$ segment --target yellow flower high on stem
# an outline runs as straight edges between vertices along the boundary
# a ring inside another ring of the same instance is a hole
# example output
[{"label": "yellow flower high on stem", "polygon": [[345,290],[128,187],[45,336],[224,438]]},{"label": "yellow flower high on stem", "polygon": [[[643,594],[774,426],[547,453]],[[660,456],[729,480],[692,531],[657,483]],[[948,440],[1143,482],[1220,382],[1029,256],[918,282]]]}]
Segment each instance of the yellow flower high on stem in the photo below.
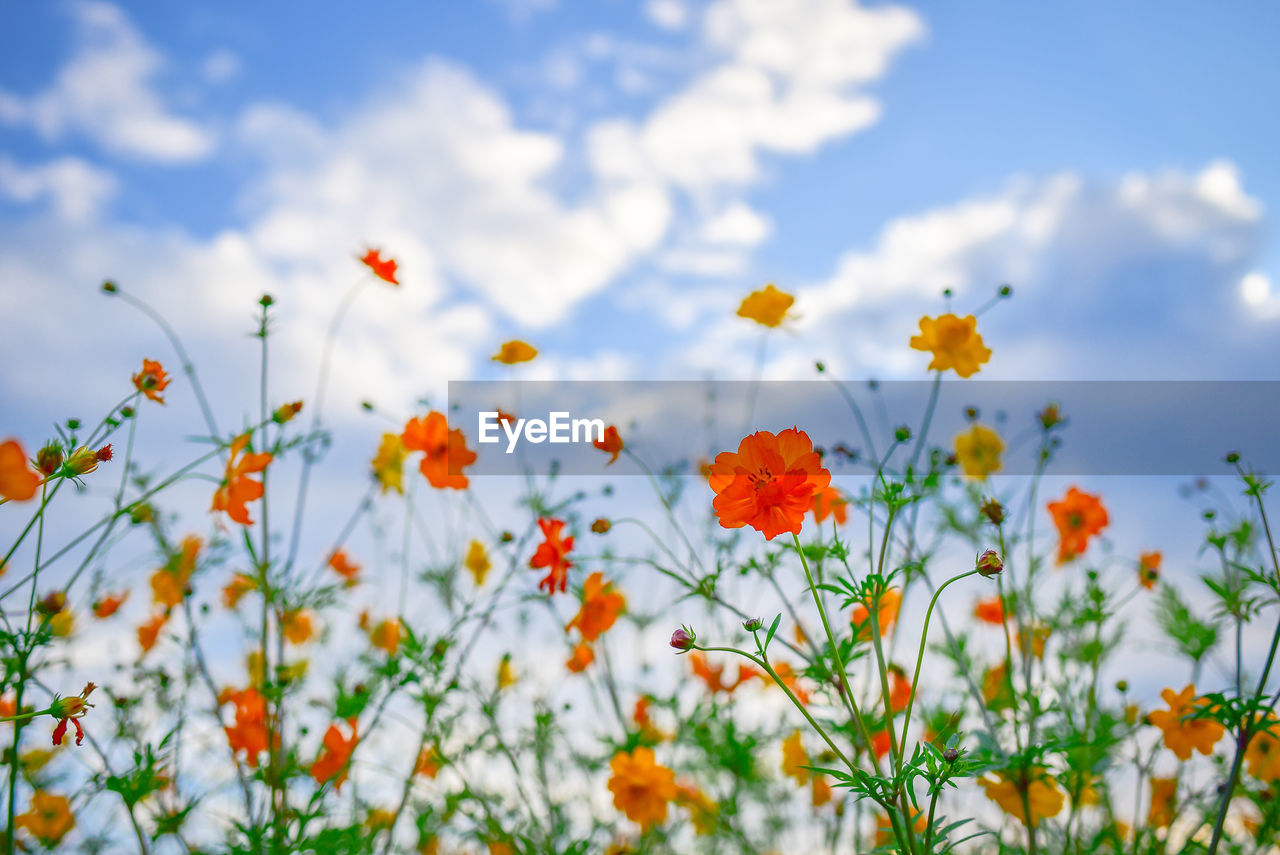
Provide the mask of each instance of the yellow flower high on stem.
[{"label": "yellow flower high on stem", "polygon": [[1176,693],[1170,688],[1162,691],[1161,696],[1168,706],[1168,710],[1156,710],[1149,713],[1148,720],[1163,731],[1165,745],[1181,760],[1189,760],[1194,749],[1207,756],[1211,754],[1214,746],[1225,734],[1224,726],[1209,718],[1189,718],[1210,704],[1205,698],[1196,699],[1194,685],[1188,684],[1182,691]]},{"label": "yellow flower high on stem", "polygon": [[744,298],[737,311],[738,316],[748,319],[768,328],[776,328],[782,324],[795,300],[793,296],[776,288],[773,284],[767,284],[764,289],[754,291]]},{"label": "yellow flower high on stem", "polygon": [[469,545],[464,560],[464,565],[471,575],[477,587],[482,587],[492,566],[486,549],[483,543],[478,540],[472,540]]},{"label": "yellow flower high on stem", "polygon": [[491,360],[508,365],[512,365],[532,361],[538,354],[537,348],[521,340],[511,340],[502,344]]},{"label": "yellow flower high on stem", "polygon": [[398,493],[403,494],[403,466],[408,454],[400,435],[388,432],[383,434],[378,450],[371,462],[373,473],[384,494],[393,489]]},{"label": "yellow flower high on stem", "polygon": [[913,349],[930,352],[933,356],[928,369],[940,371],[954,370],[959,377],[966,378],[978,372],[983,364],[989,360],[992,352],[985,346],[982,338],[976,329],[976,317],[969,315],[962,318],[950,313],[933,318],[923,317],[919,320],[920,334],[911,338],[910,345]]},{"label": "yellow flower high on stem", "polygon": [[955,451],[956,457],[966,476],[984,481],[990,474],[1000,471],[1002,466],[1000,456],[1005,447],[999,435],[994,430],[975,423],[969,430],[956,436],[955,441]]}]

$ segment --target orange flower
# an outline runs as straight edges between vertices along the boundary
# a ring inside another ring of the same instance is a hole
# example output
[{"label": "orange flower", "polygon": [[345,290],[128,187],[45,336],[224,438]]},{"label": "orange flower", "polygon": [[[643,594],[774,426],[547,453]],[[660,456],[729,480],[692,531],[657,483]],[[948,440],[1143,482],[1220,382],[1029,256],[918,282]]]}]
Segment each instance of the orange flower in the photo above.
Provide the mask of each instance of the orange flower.
[{"label": "orange flower", "polygon": [[529,562],[529,566],[534,569],[548,568],[548,574],[539,584],[539,590],[545,588],[549,596],[557,590],[564,592],[567,588],[568,571],[573,565],[567,556],[574,546],[574,536],[562,538],[561,534],[565,523],[558,519],[542,518],[537,521],[545,540],[540,544]]},{"label": "orange flower", "polygon": [[[879,634],[883,637],[888,633],[896,622],[900,608],[902,598],[901,591],[896,588],[891,588],[882,592],[876,614],[876,621],[879,627]],[[869,609],[870,602],[866,601],[855,608],[851,620],[852,625],[856,628],[858,638],[865,641],[871,639],[872,628]]]},{"label": "orange flower", "polygon": [[170,379],[164,370],[160,362],[143,358],[142,371],[132,376],[133,385],[150,400],[161,404],[165,403],[160,393],[169,385]]},{"label": "orange flower", "polygon": [[760,672],[748,666],[738,666],[736,679],[730,683],[724,677],[725,665],[711,666],[706,656],[702,652],[694,651],[689,654],[688,659],[694,675],[703,682],[711,693],[722,692],[731,693],[748,680],[760,676]]},{"label": "orange flower", "polygon": [[973,614],[980,621],[998,626],[1004,624],[1005,618],[1003,603],[1001,597],[997,595],[982,599],[976,603]]},{"label": "orange flower", "polygon": [[369,268],[377,277],[390,284],[400,285],[396,277],[398,265],[393,258],[381,259],[381,250],[370,248],[359,260]]},{"label": "orange flower", "polygon": [[1265,721],[1265,727],[1253,735],[1245,754],[1249,773],[1259,780],[1269,782],[1280,778],[1280,727],[1273,713]]},{"label": "orange flower", "polygon": [[890,752],[892,748],[892,736],[889,731],[887,726],[873,732],[871,747],[877,759],[882,758]]},{"label": "orange flower", "polygon": [[784,532],[800,534],[804,517],[813,504],[814,495],[830,486],[830,472],[823,467],[807,433],[792,427],[776,434],[762,430],[741,440],[737,453],[723,451],[715,458],[709,483],[716,496],[712,504],[722,528],[738,528],[749,525],[762,533],[769,540]]},{"label": "orange flower", "polygon": [[281,629],[285,637],[291,644],[300,645],[309,641],[314,636],[314,627],[311,612],[304,610],[293,610],[284,612],[281,618]]},{"label": "orange flower", "polygon": [[[1065,801],[1065,796],[1052,778],[1047,776],[1043,769],[1034,769],[1029,779],[1021,773],[1000,772],[996,779],[985,778],[978,780],[989,799],[996,802],[1005,813],[1017,819],[1034,827],[1043,819],[1055,816],[1062,811]],[[1022,803],[1024,790],[1026,794],[1027,804]]]},{"label": "orange flower", "polygon": [[229,609],[234,609],[242,597],[257,588],[257,582],[251,577],[243,573],[235,573],[231,580],[223,589],[222,599],[225,607]]},{"label": "orange flower", "polygon": [[1060,542],[1058,557],[1059,564],[1069,561],[1085,551],[1090,537],[1098,534],[1109,522],[1108,514],[1097,496],[1083,492],[1072,486],[1062,500],[1048,503],[1047,507],[1059,532]]},{"label": "orange flower", "polygon": [[376,454],[371,463],[375,478],[381,486],[381,492],[385,495],[391,488],[403,495],[403,464],[408,454],[399,434],[384,433]]},{"label": "orange flower", "polygon": [[1139,565],[1138,572],[1140,585],[1149,591],[1154,588],[1159,579],[1162,559],[1162,553],[1158,551],[1143,552],[1139,558]]},{"label": "orange flower", "polygon": [[9,439],[0,444],[0,498],[15,501],[26,501],[32,499],[42,481],[40,475],[31,468],[24,451],[16,439]]},{"label": "orange flower", "polygon": [[1169,710],[1156,710],[1148,714],[1148,720],[1163,731],[1165,745],[1181,760],[1189,760],[1194,749],[1207,756],[1211,754],[1214,746],[1225,734],[1224,726],[1208,718],[1187,718],[1210,703],[1205,699],[1196,699],[1193,685],[1189,684],[1178,694],[1170,688],[1162,691],[1161,696],[1168,705]]},{"label": "orange flower", "polygon": [[890,706],[896,712],[904,711],[911,697],[912,686],[904,670],[899,666],[891,664],[888,669],[890,686]]},{"label": "orange flower", "polygon": [[752,292],[742,301],[736,314],[740,317],[752,320],[761,325],[770,328],[777,328],[785,319],[788,311],[794,303],[794,297],[778,289],[771,282],[763,289]]},{"label": "orange flower", "polygon": [[179,605],[186,595],[188,583],[195,569],[197,557],[202,544],[201,538],[189,534],[183,541],[180,549],[169,556],[165,566],[157,570],[151,577],[153,600],[156,604],[167,608]]},{"label": "orange flower", "polygon": [[612,627],[620,614],[625,610],[626,602],[624,595],[614,590],[612,583],[604,581],[603,573],[596,571],[589,576],[584,585],[581,607],[579,611],[566,627],[566,632],[576,626],[586,642],[593,642]]},{"label": "orange flower", "polygon": [[465,489],[469,482],[462,469],[474,463],[477,455],[466,447],[464,435],[460,429],[449,429],[446,417],[441,413],[433,411],[423,418],[411,418],[400,437],[406,450],[424,452],[419,468],[433,488]]},{"label": "orange flower", "polygon": [[344,551],[340,549],[333,553],[329,559],[328,566],[332,569],[346,581],[347,587],[357,583],[360,566],[351,561],[346,555]]},{"label": "orange flower", "polygon": [[612,758],[610,766],[612,774],[607,786],[613,794],[614,806],[646,830],[654,825],[664,822],[667,816],[669,802],[673,801],[677,795],[673,771],[656,763],[652,749],[645,747],[637,747],[631,753],[619,752]]},{"label": "orange flower", "polygon": [[49,709],[50,715],[59,721],[52,734],[52,745],[57,746],[61,745],[69,722],[76,728],[76,746],[82,745],[84,732],[79,720],[85,716],[92,705],[86,701],[89,696],[96,687],[94,683],[88,682],[80,695],[63,698],[56,697]]},{"label": "orange flower", "polygon": [[237,459],[249,444],[250,434],[245,433],[235,439],[231,445],[222,485],[215,493],[211,507],[212,511],[223,511],[234,521],[242,525],[253,525],[245,503],[261,498],[265,492],[261,482],[250,479],[249,474],[263,472],[274,456],[269,453],[247,453]]},{"label": "orange flower", "polygon": [[233,726],[224,726],[229,745],[234,755],[238,755],[242,750],[245,754],[245,761],[251,768],[257,768],[260,753],[268,749],[267,706],[265,698],[256,688],[249,687],[243,690],[226,693],[225,699],[220,697],[220,701],[233,703],[235,707],[235,717]]},{"label": "orange flower", "polygon": [[399,619],[393,618],[380,621],[369,633],[370,642],[376,648],[381,649],[389,655],[394,655],[397,651],[401,640],[402,628]]},{"label": "orange flower", "polygon": [[417,760],[413,774],[423,776],[434,779],[443,764],[443,759],[437,748],[433,746],[428,746],[421,751]]},{"label": "orange flower", "polygon": [[511,365],[531,361],[537,356],[538,352],[536,348],[521,340],[512,340],[502,344],[497,353],[491,359],[502,364]]},{"label": "orange flower", "polygon": [[137,633],[139,644],[144,654],[149,652],[157,642],[159,634],[167,622],[168,618],[168,612],[157,612],[148,621],[138,627]]},{"label": "orange flower", "polygon": [[817,523],[822,523],[830,516],[834,514],[835,522],[841,525],[846,524],[848,517],[848,500],[841,491],[834,487],[828,486],[814,494],[811,509]]},{"label": "orange flower", "polygon": [[616,461],[624,448],[624,444],[616,427],[610,424],[606,429],[603,439],[593,441],[594,447],[611,455],[611,459],[606,466],[611,465]]},{"label": "orange flower", "polygon": [[949,312],[936,318],[922,317],[919,322],[920,334],[911,338],[910,345],[913,349],[931,352],[934,356],[927,369],[941,371],[954,370],[959,377],[966,378],[978,372],[981,366],[989,360],[991,353],[976,330],[976,319],[972,314],[961,318]]},{"label": "orange flower", "polygon": [[[887,815],[879,814],[876,819],[875,843],[877,847],[887,846],[893,839],[893,823]],[[927,829],[928,818],[925,814],[918,812],[914,814],[915,818],[913,825],[914,831],[919,835],[923,836]]]},{"label": "orange flower", "polygon": [[[792,692],[801,703],[807,705],[810,699],[809,692],[799,683],[799,678],[790,664],[785,662],[779,662],[774,667],[774,671],[783,684]],[[765,685],[773,685],[771,681]]]},{"label": "orange flower", "polygon": [[566,661],[566,666],[571,673],[580,673],[590,666],[594,660],[594,653],[590,645],[586,642],[581,642],[575,646],[571,657]]},{"label": "orange flower", "polygon": [[47,847],[53,848],[75,827],[75,821],[70,809],[70,802],[66,797],[37,790],[32,795],[28,811],[14,817],[14,826],[25,830]]},{"label": "orange flower", "polygon": [[1174,819],[1176,802],[1176,778],[1151,778],[1151,802],[1147,822],[1154,828],[1168,827]]},{"label": "orange flower", "polygon": [[310,774],[319,786],[333,779],[333,790],[338,791],[347,778],[350,759],[358,740],[357,719],[353,717],[346,721],[351,731],[350,737],[344,737],[337,724],[331,724],[324,735],[322,750],[310,769]]},{"label": "orange flower", "polygon": [[105,619],[110,617],[115,614],[123,603],[128,599],[130,592],[126,591],[119,594],[106,595],[92,604],[92,609],[95,616],[100,619]]}]

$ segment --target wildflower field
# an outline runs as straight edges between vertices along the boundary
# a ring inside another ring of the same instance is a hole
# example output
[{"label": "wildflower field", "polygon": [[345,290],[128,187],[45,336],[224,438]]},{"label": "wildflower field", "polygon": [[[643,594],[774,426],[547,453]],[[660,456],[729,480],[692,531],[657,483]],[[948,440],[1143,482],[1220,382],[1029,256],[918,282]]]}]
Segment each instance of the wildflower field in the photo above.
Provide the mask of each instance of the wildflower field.
[{"label": "wildflower field", "polygon": [[[332,435],[322,411],[332,341],[327,342],[312,399],[278,398],[268,371],[275,302],[264,294],[257,309],[262,384],[233,428],[210,407],[176,330],[117,282],[102,285],[107,311],[142,311],[164,327],[173,352],[141,355],[137,373],[119,379],[119,402],[95,419],[57,422],[49,439],[7,438],[0,447],[0,488],[6,520],[3,714],[8,726],[6,847],[13,850],[264,852],[1070,852],[1267,851],[1280,829],[1275,605],[1280,583],[1265,480],[1232,452],[1222,458],[1234,489],[1192,488],[1204,519],[1196,585],[1183,591],[1164,580],[1160,546],[1132,555],[1103,548],[1113,527],[1107,499],[1085,482],[1051,494],[1045,484],[1071,420],[1055,401],[1005,420],[1022,438],[1016,450],[972,408],[955,437],[930,432],[946,377],[975,378],[993,358],[974,314],[925,316],[905,343],[935,380],[920,420],[878,437],[858,402],[878,393],[832,379],[827,387],[848,400],[848,443],[820,449],[801,426],[765,425],[704,460],[650,461],[615,423],[591,441],[601,475],[471,475],[477,443],[441,409],[371,414],[363,436]],[[343,525],[307,536],[307,513],[330,443],[359,442],[369,460],[364,481],[344,487],[350,509]],[[1155,697],[1130,691],[1131,622],[1148,612],[1184,665]],[[148,459],[149,417],[185,385],[205,427],[179,465]],[[794,298],[771,284],[744,297],[737,315],[769,333],[787,322]],[[397,263],[374,248],[357,258],[366,270],[329,327],[339,337],[343,312],[366,286],[398,288]],[[128,626],[129,642],[83,657],[75,640],[101,623]],[[540,350],[519,339],[496,345],[493,359],[515,376]],[[204,494],[206,513],[180,513],[169,497],[185,487]],[[1011,454],[1032,459],[1032,475],[996,479]],[[628,470],[644,488],[617,497],[608,475]],[[499,401],[496,419],[511,428],[518,405]],[[472,477],[501,483],[483,498]]]},{"label": "wildflower field", "polygon": [[0,48],[0,853],[115,855],[1280,855],[1280,286],[1271,223],[1280,198],[1275,99],[1280,8],[1261,4],[927,4],[905,0],[521,0],[294,4],[56,0],[10,5]]}]

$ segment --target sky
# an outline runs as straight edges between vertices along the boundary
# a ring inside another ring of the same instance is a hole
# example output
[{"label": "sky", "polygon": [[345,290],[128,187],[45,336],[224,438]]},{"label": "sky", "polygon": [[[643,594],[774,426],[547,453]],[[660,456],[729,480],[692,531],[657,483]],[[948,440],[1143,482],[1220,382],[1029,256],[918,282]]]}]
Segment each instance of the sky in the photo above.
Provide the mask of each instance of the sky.
[{"label": "sky", "polygon": [[201,358],[234,360],[259,292],[279,301],[281,376],[314,362],[334,304],[360,273],[354,254],[377,245],[400,260],[403,288],[360,298],[335,359],[334,418],[350,417],[364,397],[403,409],[449,380],[497,377],[487,358],[501,339],[524,337],[544,350],[535,378],[748,377],[758,335],[732,313],[743,294],[770,280],[798,295],[795,323],[770,346],[766,377],[809,377],[818,357],[848,378],[922,376],[924,360],[904,346],[920,314],[942,311],[941,289],[955,289],[954,309],[972,312],[1004,281],[1016,295],[983,318],[992,378],[1222,379],[1275,377],[1280,298],[1269,214],[1280,188],[1270,102],[1280,71],[1269,55],[1279,11],[1267,3],[1169,8],[1165,3],[862,5],[849,2],[487,0],[483,2],[289,5],[62,2],[22,5],[0,38],[0,292],[15,323],[0,342],[4,363],[29,367],[0,377],[5,408],[47,424],[48,408],[134,370],[139,347],[161,347],[153,329],[92,293],[109,276],[169,316]]},{"label": "sky", "polygon": [[[322,341],[338,301],[365,274],[356,256],[375,246],[399,260],[401,287],[367,287],[348,315],[335,354],[326,418],[354,448],[335,477],[363,478],[372,444],[360,400],[401,417],[444,395],[446,382],[506,377],[488,358],[504,339],[525,338],[543,352],[521,375],[533,379],[744,379],[752,375],[760,330],[733,314],[744,294],[769,282],[797,295],[794,319],[767,343],[766,379],[812,379],[819,358],[839,377],[926,379],[927,356],[906,347],[921,315],[944,312],[943,288],[960,314],[978,309],[1006,282],[1015,295],[981,315],[981,332],[994,353],[983,379],[1280,379],[1280,259],[1271,237],[1280,195],[1274,53],[1280,10],[1274,3],[855,3],[850,0],[499,0],[351,3],[54,2],[14,4],[0,33],[0,417],[0,431],[37,448],[56,419],[94,416],[122,398],[143,356],[177,365],[162,334],[145,318],[98,292],[107,277],[161,311],[185,338],[224,426],[255,419],[258,348],[250,336],[260,294],[275,297],[272,402],[311,398]],[[1118,524],[1178,512],[1175,482],[1111,482]],[[201,432],[189,386],[175,381],[166,410],[147,412],[162,467],[186,460],[162,438]],[[1121,547],[1194,551],[1201,533],[1186,509],[1158,544],[1138,525]],[[346,494],[326,482],[317,505]]]}]

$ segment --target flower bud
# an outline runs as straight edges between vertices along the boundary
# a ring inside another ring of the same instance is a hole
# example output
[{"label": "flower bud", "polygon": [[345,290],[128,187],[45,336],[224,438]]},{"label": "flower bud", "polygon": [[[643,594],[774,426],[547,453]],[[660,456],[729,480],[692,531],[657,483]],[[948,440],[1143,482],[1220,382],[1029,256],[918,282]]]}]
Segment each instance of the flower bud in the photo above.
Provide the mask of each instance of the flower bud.
[{"label": "flower bud", "polygon": [[38,451],[36,462],[36,467],[43,475],[50,476],[60,467],[64,459],[62,448],[56,443],[50,443]]},{"label": "flower bud", "polygon": [[504,530],[500,536],[500,541],[504,543],[511,543],[514,539],[514,534],[508,530]]},{"label": "flower bud", "polygon": [[118,290],[117,286],[112,280],[105,280],[102,285],[101,288],[104,293],[111,294],[115,294]]},{"label": "flower bud", "polygon": [[1116,681],[1115,687],[1119,692],[1124,693],[1128,691],[1129,685],[1127,681],[1123,679]]},{"label": "flower bud", "polygon": [[986,550],[977,559],[976,564],[976,568],[981,575],[988,578],[995,576],[1001,573],[1003,569],[1003,563],[999,555],[993,550]]},{"label": "flower bud", "polygon": [[593,521],[590,527],[591,531],[597,534],[605,534],[609,532],[611,528],[611,522],[606,518],[601,517]]},{"label": "flower bud", "polygon": [[696,637],[695,633],[691,630],[683,626],[673,632],[669,643],[672,648],[676,649],[679,653],[683,653],[693,649]]},{"label": "flower bud", "polygon": [[1225,457],[1225,462],[1229,464],[1235,464],[1240,460],[1240,456],[1238,452],[1229,452]]},{"label": "flower bud", "polygon": [[260,298],[259,302],[264,308],[269,307],[274,304],[274,299],[270,294],[265,294]]},{"label": "flower bud", "polygon": [[1042,411],[1037,414],[1038,419],[1045,430],[1049,430],[1062,422],[1062,420],[1059,409],[1056,403],[1049,403]]},{"label": "flower bud", "polygon": [[754,632],[758,630],[762,627],[762,619],[758,617],[750,618],[743,621],[743,625],[744,629],[750,632]]},{"label": "flower bud", "polygon": [[[81,446],[71,453],[61,468],[60,473],[65,477],[76,477],[85,475],[95,471],[100,461],[98,454],[86,446]],[[106,460],[111,458],[110,445],[101,450],[107,454]]]},{"label": "flower bud", "polygon": [[62,611],[66,604],[66,593],[59,591],[55,591],[45,596],[37,602],[37,610],[41,615],[50,617]]},{"label": "flower bud", "polygon": [[303,406],[301,401],[294,402],[285,404],[274,411],[272,419],[275,423],[283,425],[296,416],[301,410]]},{"label": "flower bud", "polygon": [[994,525],[1000,525],[1003,521],[1005,517],[1005,509],[998,501],[993,498],[983,504],[981,508],[982,514]]},{"label": "flower bud", "polygon": [[943,756],[944,760],[948,763],[954,763],[959,757],[960,753],[958,749],[954,748],[949,748],[944,751]]}]

